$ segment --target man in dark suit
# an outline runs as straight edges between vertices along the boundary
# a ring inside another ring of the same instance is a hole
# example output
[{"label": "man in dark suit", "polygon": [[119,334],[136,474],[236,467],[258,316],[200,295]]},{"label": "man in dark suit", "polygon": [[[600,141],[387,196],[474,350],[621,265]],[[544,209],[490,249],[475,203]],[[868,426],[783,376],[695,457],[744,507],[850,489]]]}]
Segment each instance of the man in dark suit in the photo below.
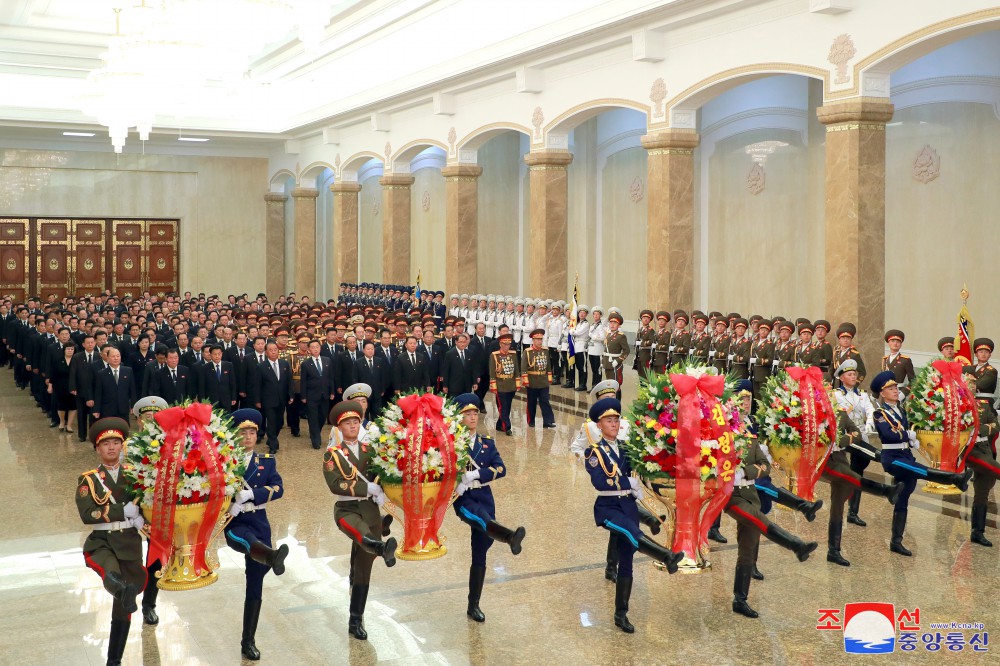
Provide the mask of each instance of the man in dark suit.
[{"label": "man in dark suit", "polygon": [[393,394],[393,387],[392,383],[397,351],[395,345],[392,340],[392,335],[388,328],[380,330],[379,339],[379,343],[375,349],[375,355],[383,361],[386,371],[386,375],[383,379],[382,386],[382,398],[383,404],[391,401]]},{"label": "man in dark suit", "polygon": [[265,348],[266,344],[266,337],[258,336],[253,339],[252,347],[248,346],[247,355],[240,370],[238,377],[238,389],[241,405],[253,407],[258,401],[254,395],[256,377],[259,366],[266,362]]},{"label": "man in dark suit", "polygon": [[91,414],[94,404],[95,374],[98,370],[103,369],[103,364],[97,351],[94,336],[86,335],[83,339],[82,344],[83,350],[74,355],[70,365],[69,378],[69,391],[76,396],[78,440],[82,442],[87,440],[88,430],[94,419]]},{"label": "man in dark suit", "polygon": [[476,359],[476,368],[474,372],[474,382],[477,386],[473,391],[480,400],[480,412],[485,414],[485,397],[489,384],[488,367],[489,349],[493,339],[485,336],[485,323],[476,323],[475,334],[470,340],[469,347]]},{"label": "man in dark suit", "polygon": [[417,339],[411,335],[406,337],[404,350],[397,358],[394,368],[393,388],[397,394],[418,390],[429,391],[433,388],[430,377],[429,368],[429,363],[423,355],[417,354]]},{"label": "man in dark suit", "polygon": [[116,347],[110,347],[107,352],[107,359],[109,367],[98,372],[95,377],[95,385],[93,415],[95,419],[110,417],[116,417],[127,421],[130,417],[131,409],[137,398],[137,390],[131,369],[121,363],[121,353]]},{"label": "man in dark suit", "polygon": [[345,338],[345,350],[338,355],[338,360],[334,367],[338,378],[335,389],[335,403],[343,399],[343,391],[353,384],[358,382],[356,362],[364,357],[357,337],[352,333]]},{"label": "man in dark suit", "polygon": [[309,357],[301,361],[300,367],[301,383],[301,395],[306,407],[311,442],[313,449],[319,449],[321,445],[321,431],[329,413],[330,404],[335,394],[336,373],[331,359],[320,354],[321,342],[314,340],[308,344]]},{"label": "man in dark suit", "polygon": [[177,349],[172,349],[167,351],[165,367],[152,373],[150,386],[151,394],[161,396],[168,404],[172,404],[196,397],[197,391],[197,382],[189,368],[179,364],[179,353]]},{"label": "man in dark suit", "polygon": [[236,376],[232,364],[223,360],[224,351],[221,343],[211,346],[211,362],[201,365],[198,369],[198,395],[202,401],[210,402],[227,412],[232,411],[236,404],[237,395]]},{"label": "man in dark suit", "polygon": [[276,342],[268,342],[265,348],[265,359],[263,363],[256,366],[253,394],[256,401],[256,406],[264,415],[266,436],[269,452],[273,454],[279,450],[278,436],[282,427],[286,407],[291,401],[290,388],[291,368],[287,361],[278,358],[279,352]]},{"label": "man in dark suit", "polygon": [[355,383],[364,383],[371,387],[372,391],[368,407],[368,417],[371,421],[379,414],[382,408],[382,396],[384,392],[385,378],[387,371],[384,360],[375,351],[376,343],[367,339],[363,344],[363,355],[355,362]]},{"label": "man in dark suit", "polygon": [[180,357],[179,361],[180,365],[190,368],[199,360],[199,356],[189,345],[189,334],[183,333],[176,338]]},{"label": "man in dark suit", "polygon": [[147,364],[142,372],[141,385],[142,383],[141,393],[143,397],[152,395],[159,396],[160,394],[155,392],[152,388],[156,385],[159,373],[166,365],[166,356],[167,352],[165,348],[159,346],[155,353],[155,361]]},{"label": "man in dark suit", "polygon": [[471,356],[468,348],[469,338],[468,334],[462,333],[457,337],[456,346],[442,357],[441,367],[442,383],[442,389],[447,395],[454,396],[471,392],[477,386],[476,377],[478,370],[478,363],[475,357]]},{"label": "man in dark suit", "polygon": [[436,389],[440,389],[440,364],[442,353],[440,347],[436,346],[434,333],[431,328],[426,328],[423,333],[423,340],[418,342],[417,353],[422,355],[427,362],[431,385]]}]

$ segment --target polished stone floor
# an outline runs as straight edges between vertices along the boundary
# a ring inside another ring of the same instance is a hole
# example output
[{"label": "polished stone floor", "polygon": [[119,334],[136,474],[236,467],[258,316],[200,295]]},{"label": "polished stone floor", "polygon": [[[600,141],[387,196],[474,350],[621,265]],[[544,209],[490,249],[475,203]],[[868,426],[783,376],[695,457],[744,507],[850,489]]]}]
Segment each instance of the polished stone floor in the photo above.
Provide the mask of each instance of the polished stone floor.
[{"label": "polished stone floor", "polygon": [[[816,630],[819,608],[842,608],[847,602],[893,602],[898,610],[919,608],[922,632],[930,632],[930,622],[983,622],[987,632],[1000,631],[1000,547],[987,549],[968,543],[968,498],[946,499],[918,492],[913,499],[907,541],[916,556],[904,558],[888,553],[890,505],[866,496],[861,508],[869,528],[846,527],[843,552],[853,563],[847,570],[825,562],[826,509],[814,523],[780,509],[775,520],[798,534],[821,542],[816,555],[805,563],[766,541],[760,550],[760,566],[768,579],[752,586],[749,600],[762,614],[757,621],[733,615],[729,609],[735,558],[735,526],[727,517],[722,526],[731,543],[713,548],[711,573],[669,576],[654,569],[648,559],[638,557],[630,617],[638,630],[631,637],[613,627],[614,586],[602,578],[607,534],[593,525],[593,494],[586,472],[567,450],[586,407],[587,394],[555,389],[558,429],[525,429],[522,402],[514,403],[515,437],[501,437],[498,445],[511,472],[494,486],[500,522],[527,527],[523,553],[515,558],[502,544],[492,548],[482,606],[488,620],[481,626],[464,615],[470,549],[467,528],[450,511],[443,530],[449,536],[447,557],[431,562],[400,562],[391,570],[376,564],[366,616],[369,642],[350,640],[346,632],[349,541],[332,524],[333,501],[322,478],[319,452],[312,450],[305,431],[297,440],[284,433],[278,463],[288,491],[268,512],[276,539],[290,547],[286,574],[267,577],[257,643],[264,663],[301,664],[825,664],[856,663],[856,656],[845,654],[842,632]],[[85,568],[80,548],[85,534],[72,501],[76,475],[96,463],[92,447],[49,427],[27,393],[15,390],[9,369],[0,370],[0,470],[8,511],[0,543],[0,664],[103,664],[112,602],[93,572]],[[160,626],[146,629],[135,615],[124,664],[239,664],[244,561],[222,543],[220,581],[202,590],[159,594]],[[989,644],[989,652],[919,650],[890,656],[893,662],[991,663],[1000,647]],[[991,503],[988,535],[1000,544],[996,503]],[[491,399],[482,432],[491,431],[496,412]],[[819,495],[828,498],[828,486],[820,484]]]}]

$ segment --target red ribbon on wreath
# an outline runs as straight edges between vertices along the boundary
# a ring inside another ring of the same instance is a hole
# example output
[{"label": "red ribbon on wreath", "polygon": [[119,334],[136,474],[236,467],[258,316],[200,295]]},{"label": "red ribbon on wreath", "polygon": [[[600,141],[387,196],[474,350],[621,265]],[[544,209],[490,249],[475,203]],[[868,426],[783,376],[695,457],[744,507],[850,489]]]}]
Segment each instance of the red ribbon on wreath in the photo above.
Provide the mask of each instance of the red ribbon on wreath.
[{"label": "red ribbon on wreath", "polygon": [[[447,427],[442,414],[443,398],[431,393],[407,395],[397,401],[406,423],[407,432],[402,477],[402,489],[404,520],[404,550],[422,549],[430,540],[439,543],[438,531],[450,502],[457,475],[454,439]],[[437,448],[443,460],[443,470],[440,491],[435,500],[430,521],[423,516],[423,477],[422,466],[424,453],[432,448]]]},{"label": "red ribbon on wreath", "polygon": [[157,471],[152,509],[152,519],[148,563],[158,560],[165,563],[172,555],[174,520],[177,498],[177,487],[184,455],[186,438],[190,430],[198,442],[197,451],[204,465],[210,488],[205,517],[199,529],[198,542],[201,546],[195,550],[193,561],[195,573],[199,575],[209,568],[205,561],[205,549],[218,520],[225,498],[225,475],[214,437],[207,430],[213,412],[210,404],[194,403],[186,407],[174,407],[155,413],[154,418],[165,432],[160,461],[156,464]]},{"label": "red ribbon on wreath", "polygon": [[801,441],[801,454],[796,478],[797,484],[796,491],[799,496],[809,501],[813,501],[815,497],[815,486],[821,474],[821,470],[832,449],[832,445],[828,445],[821,453],[819,441],[821,430],[825,430],[831,444],[836,439],[836,422],[833,409],[823,383],[823,375],[820,368],[791,366],[787,370],[789,377],[799,384],[796,393],[802,408],[801,428],[799,430]]},{"label": "red ribbon on wreath", "polygon": [[[978,410],[974,395],[965,387],[961,362],[941,359],[932,362],[932,366],[941,376],[941,385],[944,397],[944,411],[942,444],[940,456],[940,469],[949,472],[962,472],[965,467],[965,459],[974,447],[970,445],[978,434],[979,427]],[[963,453],[961,444],[962,416],[967,410],[972,412],[974,422],[969,441]]]}]

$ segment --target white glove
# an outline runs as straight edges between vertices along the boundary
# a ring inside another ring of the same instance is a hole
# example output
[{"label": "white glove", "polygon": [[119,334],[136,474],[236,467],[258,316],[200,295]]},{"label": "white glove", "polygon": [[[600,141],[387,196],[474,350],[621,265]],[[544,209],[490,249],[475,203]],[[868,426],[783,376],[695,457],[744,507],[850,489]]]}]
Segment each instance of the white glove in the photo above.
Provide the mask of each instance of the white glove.
[{"label": "white glove", "polygon": [[228,512],[234,518],[242,512],[243,505],[237,502],[232,503]]},{"label": "white glove", "polygon": [[641,488],[640,481],[635,477],[628,477],[628,481],[633,491],[637,489]]},{"label": "white glove", "polygon": [[631,493],[637,501],[642,500],[644,496],[644,492],[642,486],[637,484],[633,486]]},{"label": "white glove", "polygon": [[379,485],[375,483],[369,482],[367,488],[368,496],[372,497],[376,497],[384,494],[383,490]]},{"label": "white glove", "polygon": [[461,496],[469,489],[468,485],[463,481],[456,486],[455,491],[456,495]]},{"label": "white glove", "polygon": [[144,527],[145,523],[144,517],[140,514],[130,519],[133,527],[140,530]]},{"label": "white glove", "polygon": [[129,503],[124,506],[124,515],[126,519],[133,519],[140,515],[139,508],[135,503]]},{"label": "white glove", "polygon": [[237,504],[243,504],[247,502],[252,501],[254,497],[253,491],[248,489],[244,489],[239,492],[236,497]]},{"label": "white glove", "polygon": [[462,483],[466,485],[470,485],[474,481],[478,481],[480,478],[480,471],[478,470],[465,471],[462,477]]},{"label": "white glove", "polygon": [[379,494],[372,496],[373,501],[375,502],[377,506],[381,507],[385,502],[387,498],[383,493],[379,493]]}]

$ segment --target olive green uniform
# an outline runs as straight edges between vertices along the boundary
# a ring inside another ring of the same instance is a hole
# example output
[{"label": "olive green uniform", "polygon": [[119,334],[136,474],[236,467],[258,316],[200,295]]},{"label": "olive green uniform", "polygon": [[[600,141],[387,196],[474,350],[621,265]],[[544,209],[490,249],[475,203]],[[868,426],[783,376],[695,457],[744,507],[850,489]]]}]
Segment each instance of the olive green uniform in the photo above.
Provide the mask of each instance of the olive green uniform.
[{"label": "olive green uniform", "polygon": [[334,517],[337,527],[352,539],[351,568],[353,584],[364,585],[369,584],[371,569],[376,555],[358,546],[364,536],[377,541],[381,540],[382,518],[378,505],[368,496],[368,487],[370,466],[376,451],[367,443],[358,442],[358,456],[354,455],[346,443],[330,447],[324,455],[324,477],[331,492],[339,498],[334,509]]}]

